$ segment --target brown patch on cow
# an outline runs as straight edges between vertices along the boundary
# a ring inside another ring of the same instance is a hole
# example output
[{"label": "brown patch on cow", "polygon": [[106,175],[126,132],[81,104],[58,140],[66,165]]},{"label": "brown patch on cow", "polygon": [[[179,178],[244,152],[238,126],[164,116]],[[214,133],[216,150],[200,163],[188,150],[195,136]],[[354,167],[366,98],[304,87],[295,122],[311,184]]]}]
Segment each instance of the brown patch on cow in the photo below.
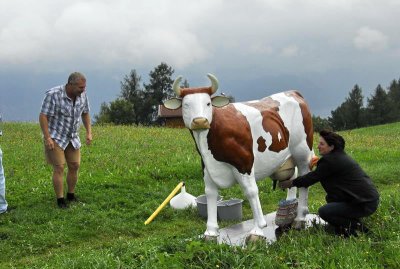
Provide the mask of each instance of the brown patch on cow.
[{"label": "brown patch on cow", "polygon": [[306,132],[307,139],[306,139],[309,149],[312,150],[313,140],[313,127],[312,118],[309,107],[307,103],[301,94],[297,91],[294,90],[292,91],[285,92],[286,95],[295,98],[295,100],[299,103],[303,119],[303,123],[305,134]]},{"label": "brown patch on cow", "polygon": [[280,104],[278,101],[274,100],[270,97],[266,97],[256,102],[245,102],[244,104],[255,108],[262,112],[266,110],[272,110],[277,112],[279,109]]},{"label": "brown patch on cow", "polygon": [[257,139],[258,149],[259,152],[263,152],[265,151],[267,147],[265,142],[267,141],[261,136]]},{"label": "brown patch on cow", "polygon": [[263,129],[271,135],[272,139],[272,143],[268,148],[269,150],[277,153],[287,148],[289,141],[289,132],[284,123],[278,112],[280,104],[279,102],[269,97],[266,97],[258,102],[244,103],[247,105],[258,109],[261,113],[263,119],[262,121]]},{"label": "brown patch on cow", "polygon": [[180,97],[182,97],[182,98],[187,95],[190,94],[202,93],[206,93],[210,95],[211,97],[212,93],[212,87],[201,87],[197,88],[185,88],[181,89]]},{"label": "brown patch on cow", "polygon": [[213,117],[207,138],[209,149],[216,160],[228,163],[235,167],[240,173],[244,174],[246,173],[250,175],[251,173],[254,161],[253,146],[253,141],[250,126],[245,116],[232,105],[231,104],[221,108],[213,107]]}]

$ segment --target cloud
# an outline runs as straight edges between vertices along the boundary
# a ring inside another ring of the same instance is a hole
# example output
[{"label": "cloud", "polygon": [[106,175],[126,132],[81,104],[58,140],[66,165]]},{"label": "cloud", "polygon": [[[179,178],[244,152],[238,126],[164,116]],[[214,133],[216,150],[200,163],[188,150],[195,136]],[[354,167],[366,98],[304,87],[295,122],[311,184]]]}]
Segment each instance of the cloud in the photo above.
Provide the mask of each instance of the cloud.
[{"label": "cloud", "polygon": [[[90,1],[76,0],[64,1],[39,0],[34,3],[17,0],[0,2],[0,68],[30,68],[52,70],[60,68],[60,62],[68,69],[75,66],[91,69],[138,67],[149,68],[162,61],[181,69],[216,61],[222,68],[225,59],[231,61],[234,55],[236,61],[241,61],[243,69],[255,66],[266,66],[267,61],[280,70],[287,69],[293,66],[293,60],[307,59],[309,68],[337,62],[337,57],[326,51],[338,50],[352,38],[351,34],[359,30],[354,40],[354,47],[358,49],[378,51],[387,47],[388,37],[373,29],[384,27],[382,20],[375,21],[370,12],[382,14],[394,5],[392,1],[384,1],[378,8],[359,0],[328,0],[321,3],[309,0],[300,0],[295,4],[288,0],[250,0],[244,4],[240,1],[214,0],[193,1],[175,0],[149,0],[145,1],[123,0],[102,0]],[[348,50],[342,53],[343,58],[354,53]],[[345,29],[338,28],[338,22],[346,25]],[[395,28],[386,31],[390,37]],[[372,26],[358,29],[360,24]],[[367,18],[373,22],[367,24],[363,22]],[[394,16],[389,13],[387,21]]]},{"label": "cloud", "polygon": [[23,17],[18,17],[8,21],[7,26],[0,31],[0,61],[11,64],[26,64],[37,60],[36,55],[41,55],[45,52],[43,44],[48,37],[49,30],[44,20],[40,17],[33,14],[27,14]]},{"label": "cloud", "polygon": [[[299,81],[319,82],[324,93],[331,90],[342,100],[354,84],[364,85],[363,91],[399,76],[400,38],[398,27],[400,19],[397,13],[400,1],[396,0],[328,0],[324,1],[306,0],[189,0],[38,0],[34,1],[18,0],[9,1],[3,0],[0,4],[0,77],[3,83],[0,88],[1,97],[21,89],[44,88],[64,78],[68,72],[78,70],[90,75],[90,83],[104,90],[104,94],[91,100],[94,108],[105,100],[112,100],[119,88],[119,80],[132,69],[136,69],[146,81],[146,74],[161,62],[165,62],[176,70],[176,74],[181,74],[188,78],[191,85],[203,85],[203,74],[211,72],[216,74],[238,100],[245,100],[249,93],[238,86],[242,80],[249,84],[253,81],[259,82],[257,86],[264,97],[265,90],[273,82],[273,88],[306,88],[306,83],[299,85]],[[11,105],[18,111],[26,109],[20,102]],[[334,108],[321,101],[318,105],[329,110]],[[22,75],[30,77],[25,82],[18,78]],[[255,99],[259,92],[252,91]],[[17,79],[11,79],[10,73]]]},{"label": "cloud", "polygon": [[271,46],[260,43],[253,43],[255,44],[251,44],[249,48],[250,52],[256,54],[268,54],[266,55],[272,54],[274,50]]},{"label": "cloud", "polygon": [[353,41],[354,45],[357,49],[373,51],[380,51],[385,50],[388,46],[388,37],[380,31],[373,29],[369,27],[363,27],[358,30],[358,31],[356,36],[355,36]]},{"label": "cloud", "polygon": [[[66,66],[72,66],[77,65],[89,67],[112,67],[124,65],[152,65],[163,60],[179,68],[183,68],[195,62],[201,61],[208,57],[209,53],[195,31],[191,28],[198,15],[190,17],[178,8],[153,0],[145,1],[63,1],[57,8],[51,1],[43,0],[37,3],[36,12],[31,12],[33,7],[23,6],[19,9],[9,4],[0,4],[2,10],[11,10],[7,17],[0,18],[0,64],[10,67],[21,65],[34,65],[39,68],[38,63],[44,68],[50,69],[61,62]],[[189,10],[195,13],[196,5],[190,5]],[[206,4],[197,10],[208,9]]]},{"label": "cloud", "polygon": [[299,49],[297,45],[290,45],[286,47],[284,47],[281,51],[281,55],[285,57],[293,57],[298,55],[299,53]]}]

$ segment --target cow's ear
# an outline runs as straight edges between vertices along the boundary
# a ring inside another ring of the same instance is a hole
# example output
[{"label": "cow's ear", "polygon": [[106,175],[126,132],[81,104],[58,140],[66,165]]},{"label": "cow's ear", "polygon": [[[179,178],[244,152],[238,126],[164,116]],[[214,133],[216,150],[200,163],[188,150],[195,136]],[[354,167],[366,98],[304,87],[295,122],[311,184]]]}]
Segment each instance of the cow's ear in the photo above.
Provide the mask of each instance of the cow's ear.
[{"label": "cow's ear", "polygon": [[164,102],[164,106],[169,109],[177,109],[181,107],[182,103],[182,99],[176,98],[172,98]]},{"label": "cow's ear", "polygon": [[212,97],[212,105],[216,107],[223,107],[229,104],[230,102],[229,98],[228,98],[225,96],[214,96],[216,97]]},{"label": "cow's ear", "polygon": [[172,98],[164,102],[164,106],[168,109],[173,109],[171,110],[178,109],[182,104],[182,100],[177,98]]}]

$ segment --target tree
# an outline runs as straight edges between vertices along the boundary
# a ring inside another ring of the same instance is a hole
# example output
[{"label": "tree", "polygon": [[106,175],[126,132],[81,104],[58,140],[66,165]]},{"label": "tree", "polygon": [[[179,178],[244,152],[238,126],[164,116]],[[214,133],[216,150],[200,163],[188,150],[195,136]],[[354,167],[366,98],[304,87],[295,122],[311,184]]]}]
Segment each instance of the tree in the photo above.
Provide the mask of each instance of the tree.
[{"label": "tree", "polygon": [[95,118],[96,123],[103,123],[126,124],[138,124],[144,121],[142,113],[143,107],[143,91],[141,88],[140,83],[141,77],[137,75],[136,70],[131,70],[130,74],[125,76],[121,83],[121,93],[118,99],[114,100],[109,105],[105,103],[101,103],[100,111],[99,115],[96,115]]},{"label": "tree", "polygon": [[314,132],[320,132],[320,131],[325,129],[332,130],[332,127],[331,127],[329,122],[328,119],[325,119],[319,116],[317,116],[313,115],[312,118]]},{"label": "tree", "polygon": [[388,95],[384,89],[382,88],[380,84],[379,84],[375,90],[374,94],[369,99],[368,97],[367,106],[368,116],[369,122],[371,125],[375,125],[387,123],[389,122],[391,109],[390,104],[390,100]]},{"label": "tree", "polygon": [[391,83],[388,90],[388,95],[390,102],[389,122],[393,122],[398,121],[400,120],[400,78],[398,81],[394,80]]},{"label": "tree", "polygon": [[334,130],[340,130],[360,128],[360,127],[365,126],[365,110],[363,106],[363,97],[361,88],[356,84],[350,92],[349,95],[343,103],[337,108],[333,111],[331,111],[331,117],[327,118],[330,124]]},{"label": "tree", "polygon": [[350,93],[348,98],[341,105],[331,112],[331,117],[327,117],[330,124],[334,130],[342,130],[362,127],[364,126],[382,124],[396,121],[400,121],[400,79],[398,80],[393,80],[387,90],[387,93],[379,84],[377,87],[371,97],[367,99],[367,106],[363,108],[363,96],[361,90],[357,84],[354,87]]},{"label": "tree", "polygon": [[361,88],[356,84],[352,90],[349,94],[349,96],[346,100],[347,105],[346,105],[348,110],[345,112],[347,113],[348,129],[352,129],[359,128],[365,126],[363,113],[365,113],[365,111],[363,107],[363,101],[364,97],[363,97]]},{"label": "tree", "polygon": [[118,98],[108,104],[104,102],[101,105],[99,115],[95,115],[95,120],[96,124],[112,123],[115,124],[130,124],[134,123],[134,119],[135,117],[132,104],[126,100],[122,98]]},{"label": "tree", "polygon": [[130,123],[148,125],[154,123],[156,119],[158,105],[162,103],[165,100],[173,96],[171,75],[173,74],[174,70],[165,63],[161,63],[154,70],[150,72],[150,82],[148,85],[144,84],[144,89],[140,85],[141,77],[137,74],[136,70],[132,70],[121,82],[121,93],[118,99],[112,102],[108,106],[105,102],[101,106],[99,115],[95,115],[96,123],[102,123],[111,122],[117,124],[132,124]]},{"label": "tree", "polygon": [[346,109],[346,104],[344,101],[339,107],[332,111],[331,112],[331,117],[328,117],[329,124],[334,130],[338,131],[347,129],[347,125],[348,121],[346,119],[346,114],[347,108]]},{"label": "tree", "polygon": [[158,105],[162,104],[166,100],[174,96],[174,93],[172,89],[172,85],[173,81],[171,77],[174,72],[174,70],[165,63],[162,63],[149,73],[150,80],[150,84],[144,84],[145,94],[146,106],[150,115],[149,123],[156,121],[157,117],[157,113]]},{"label": "tree", "polygon": [[184,79],[183,84],[182,82],[181,88],[189,88],[190,86],[187,80],[188,79]]},{"label": "tree", "polygon": [[126,100],[121,98],[119,98],[110,103],[110,121],[116,124],[130,124],[134,123],[134,117],[135,117],[133,108],[133,104]]},{"label": "tree", "polygon": [[132,69],[129,75],[130,76],[126,75],[121,83],[121,93],[120,97],[132,103],[135,103],[138,93],[142,90],[140,84],[141,77],[137,74],[136,70]]},{"label": "tree", "polygon": [[145,98],[145,94],[143,90],[140,85],[141,78],[136,72],[136,70],[132,69],[129,75],[126,75],[121,83],[121,93],[120,97],[129,102],[132,106],[133,113],[130,114],[134,116],[132,122],[136,124],[145,124],[147,121],[147,117],[146,113],[147,113]]},{"label": "tree", "polygon": [[100,124],[109,123],[111,122],[110,117],[110,108],[107,103],[103,102],[100,107],[100,111],[99,114],[94,116],[94,121],[95,119],[96,124]]}]

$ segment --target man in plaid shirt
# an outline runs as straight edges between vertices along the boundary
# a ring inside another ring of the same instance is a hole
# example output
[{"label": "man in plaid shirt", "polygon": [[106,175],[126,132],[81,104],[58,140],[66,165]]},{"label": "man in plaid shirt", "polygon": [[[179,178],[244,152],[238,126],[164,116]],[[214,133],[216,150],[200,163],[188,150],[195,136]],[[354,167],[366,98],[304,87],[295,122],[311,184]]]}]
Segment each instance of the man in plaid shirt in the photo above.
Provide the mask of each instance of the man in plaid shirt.
[{"label": "man in plaid shirt", "polygon": [[53,168],[53,183],[54,189],[57,199],[57,203],[60,208],[66,208],[67,204],[64,198],[63,183],[64,167],[66,162],[68,167],[67,178],[67,200],[71,202],[76,201],[75,192],[75,188],[78,178],[78,171],[80,164],[80,150],[81,144],[79,136],[79,129],[81,118],[86,131],[86,144],[90,146],[92,139],[88,99],[85,91],[86,87],[86,79],[84,75],[78,72],[74,72],[69,76],[67,84],[52,88],[46,91],[39,117],[40,124],[44,138],[45,153],[47,161]]}]

